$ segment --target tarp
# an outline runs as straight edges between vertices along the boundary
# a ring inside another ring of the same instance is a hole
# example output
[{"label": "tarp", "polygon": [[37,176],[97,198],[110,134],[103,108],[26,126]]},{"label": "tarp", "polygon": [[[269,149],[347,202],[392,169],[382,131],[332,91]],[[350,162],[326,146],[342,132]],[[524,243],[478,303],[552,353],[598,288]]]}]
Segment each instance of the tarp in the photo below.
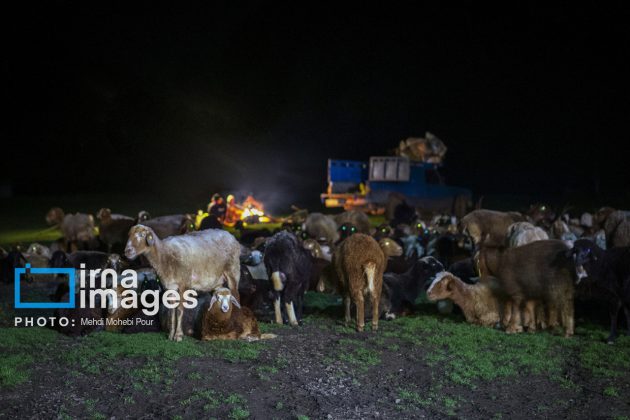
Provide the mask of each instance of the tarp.
[{"label": "tarp", "polygon": [[442,141],[430,132],[426,132],[423,138],[410,137],[404,140],[401,140],[399,146],[395,151],[397,156],[406,157],[413,161],[417,161],[433,163],[442,163],[442,162],[447,151],[447,148]]}]

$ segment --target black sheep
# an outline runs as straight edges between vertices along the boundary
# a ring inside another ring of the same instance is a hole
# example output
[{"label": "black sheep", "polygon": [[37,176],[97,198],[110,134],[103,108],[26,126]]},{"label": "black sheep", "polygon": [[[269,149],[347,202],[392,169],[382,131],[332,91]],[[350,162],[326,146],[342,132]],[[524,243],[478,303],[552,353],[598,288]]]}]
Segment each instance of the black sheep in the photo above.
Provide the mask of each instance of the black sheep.
[{"label": "black sheep", "polygon": [[269,277],[272,281],[274,300],[275,319],[277,323],[283,323],[281,303],[284,309],[290,325],[296,326],[302,315],[303,307],[303,296],[308,287],[312,269],[312,261],[310,253],[302,247],[298,239],[293,233],[283,231],[277,233],[268,240],[265,249],[264,263]]},{"label": "black sheep", "polygon": [[432,257],[425,257],[416,260],[412,267],[403,274],[385,273],[383,277],[383,289],[386,290],[390,301],[390,313],[397,315],[401,314],[406,310],[412,307],[420,292],[426,289],[435,275],[445,269],[439,261]]},{"label": "black sheep", "polygon": [[[623,308],[625,313],[628,331],[630,335],[630,247],[617,247],[604,250],[588,239],[579,239],[574,243],[574,247],[569,251],[575,260],[579,286],[578,291],[588,289],[592,298],[607,303],[611,326],[610,334],[607,340],[611,344],[618,336],[617,328],[619,312]],[[584,276],[589,276],[586,280],[580,281]]]},{"label": "black sheep", "polygon": [[477,266],[475,262],[474,257],[470,257],[465,259],[458,261],[452,264],[448,267],[447,271],[451,273],[457,277],[465,283],[470,284],[475,284],[479,276],[477,269]]},{"label": "black sheep", "polygon": [[2,277],[2,281],[6,283],[14,283],[14,270],[17,268],[24,268],[27,261],[23,255],[19,250],[13,250],[6,254],[6,255],[0,262],[2,270],[0,274]]}]

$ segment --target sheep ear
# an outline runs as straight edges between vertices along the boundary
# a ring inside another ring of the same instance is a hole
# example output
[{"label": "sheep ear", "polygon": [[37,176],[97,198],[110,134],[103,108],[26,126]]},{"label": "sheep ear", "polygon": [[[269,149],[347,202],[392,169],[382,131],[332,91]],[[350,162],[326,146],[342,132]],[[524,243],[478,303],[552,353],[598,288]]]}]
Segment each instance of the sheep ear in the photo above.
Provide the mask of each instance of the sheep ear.
[{"label": "sheep ear", "polygon": [[153,234],[149,233],[146,238],[146,243],[148,246],[152,246],[154,245],[155,241]]},{"label": "sheep ear", "polygon": [[240,304],[237,299],[233,296],[230,296],[230,299],[233,304],[238,308],[240,309],[241,308]]},{"label": "sheep ear", "polygon": [[217,299],[215,295],[213,295],[211,299],[209,307],[208,306],[208,311],[210,311],[215,303],[216,303]]}]

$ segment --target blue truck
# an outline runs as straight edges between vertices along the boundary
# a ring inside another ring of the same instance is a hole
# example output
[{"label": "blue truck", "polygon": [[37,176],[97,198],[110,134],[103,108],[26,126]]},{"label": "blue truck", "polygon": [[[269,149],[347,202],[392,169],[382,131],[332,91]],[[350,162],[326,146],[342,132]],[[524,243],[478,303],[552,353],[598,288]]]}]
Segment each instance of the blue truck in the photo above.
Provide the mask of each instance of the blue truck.
[{"label": "blue truck", "polygon": [[374,156],[367,162],[361,161],[328,159],[328,187],[326,193],[321,194],[322,202],[329,208],[341,207],[346,210],[357,209],[375,213],[382,212],[389,203],[404,200],[409,204],[426,210],[463,215],[472,201],[472,192],[466,188],[447,186],[439,170],[440,164],[426,162],[412,161],[406,157],[390,156]]}]

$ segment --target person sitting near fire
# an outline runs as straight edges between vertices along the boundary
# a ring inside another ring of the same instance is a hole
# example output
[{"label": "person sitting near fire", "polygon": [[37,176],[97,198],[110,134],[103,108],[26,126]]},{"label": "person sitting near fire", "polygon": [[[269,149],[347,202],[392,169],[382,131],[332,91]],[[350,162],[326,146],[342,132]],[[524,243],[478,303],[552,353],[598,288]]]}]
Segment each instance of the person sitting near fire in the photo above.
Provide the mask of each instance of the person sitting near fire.
[{"label": "person sitting near fire", "polygon": [[225,217],[224,224],[230,226],[234,226],[241,218],[243,211],[242,207],[235,203],[235,198],[231,193],[227,198],[227,208]]},{"label": "person sitting near fire", "polygon": [[208,206],[208,215],[214,215],[217,219],[223,223],[225,219],[227,208],[225,201],[221,195],[216,192],[212,197],[211,202]]}]

